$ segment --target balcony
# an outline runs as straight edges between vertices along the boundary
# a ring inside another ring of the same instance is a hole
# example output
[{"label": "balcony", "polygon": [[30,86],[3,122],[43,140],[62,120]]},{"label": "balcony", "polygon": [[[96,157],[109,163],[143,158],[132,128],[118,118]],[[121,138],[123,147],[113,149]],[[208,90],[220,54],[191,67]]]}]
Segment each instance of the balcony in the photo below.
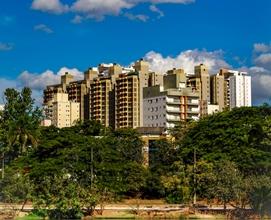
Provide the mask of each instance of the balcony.
[{"label": "balcony", "polygon": [[167,112],[172,113],[181,113],[181,112],[180,108],[173,108],[167,107],[166,110]]},{"label": "balcony", "polygon": [[181,121],[180,117],[178,116],[168,116],[166,117],[167,121],[171,121],[176,122],[177,120],[177,122]]}]

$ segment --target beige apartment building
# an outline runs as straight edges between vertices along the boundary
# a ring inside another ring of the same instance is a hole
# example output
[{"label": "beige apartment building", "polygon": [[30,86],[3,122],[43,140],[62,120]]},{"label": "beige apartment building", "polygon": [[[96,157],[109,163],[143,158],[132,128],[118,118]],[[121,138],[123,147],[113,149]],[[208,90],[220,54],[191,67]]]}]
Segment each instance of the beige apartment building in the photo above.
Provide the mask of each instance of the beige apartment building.
[{"label": "beige apartment building", "polygon": [[111,102],[115,99],[113,99],[113,95],[111,79],[109,78],[96,78],[91,82],[90,86],[89,99],[90,119],[94,120],[99,122],[108,128],[108,126],[115,127],[111,124],[114,123],[114,103]]},{"label": "beige apartment building", "polygon": [[201,65],[195,66],[195,71],[194,75],[188,77],[188,81],[187,82],[189,88],[190,86],[193,90],[194,89],[199,92],[200,96],[200,101],[199,99],[200,105],[200,116],[203,116],[208,114],[208,104],[210,104],[210,76],[208,70],[208,68],[203,64],[199,64]]},{"label": "beige apartment building", "polygon": [[115,92],[115,128],[124,128],[128,127],[132,128],[136,128],[141,126],[140,121],[140,88],[138,74],[134,73],[130,73],[126,74],[122,74],[116,79]]},{"label": "beige apartment building", "polygon": [[53,125],[59,128],[68,127],[74,126],[79,119],[80,121],[80,103],[75,102],[71,101],[68,100],[68,94],[64,93],[56,93],[50,101],[48,101],[46,107],[45,105],[46,116],[47,114],[47,119],[51,120],[51,125]]},{"label": "beige apartment building", "polygon": [[60,84],[52,85],[47,86],[43,93],[44,93],[44,98],[43,105],[45,106],[53,99],[54,95],[55,94],[60,93],[64,93],[68,94],[68,99],[71,101],[80,103],[80,120],[85,120],[89,119],[89,93],[90,83],[94,78],[98,77],[98,73],[96,69],[91,68],[84,73],[84,78],[83,80],[75,81],[73,75],[66,73],[65,74],[61,76],[61,82]]},{"label": "beige apartment building", "polygon": [[115,86],[115,128],[123,128],[127,127],[134,128],[142,127],[144,123],[144,114],[143,110],[144,106],[143,101],[143,89],[150,86],[163,85],[163,75],[151,72],[149,67],[149,63],[142,59],[134,63],[133,69],[128,72],[121,74],[120,73],[116,79]]},{"label": "beige apartment building", "polygon": [[[208,69],[204,64],[196,65],[193,75],[186,74],[184,70],[175,68],[166,72],[164,75],[151,71],[148,63],[142,59],[134,63],[132,67],[123,67],[118,64],[101,64],[96,68],[90,68],[84,74],[84,79],[79,81],[75,81],[72,75],[68,73],[62,76],[60,84],[48,86],[44,91],[44,106],[50,106],[54,99],[55,94],[63,93],[68,95],[68,101],[74,103],[80,103],[79,108],[79,119],[84,120],[91,119],[99,122],[106,126],[109,126],[115,129],[128,127],[135,128],[146,126],[160,126],[171,127],[178,122],[184,120],[197,119],[200,117],[220,111],[230,106],[248,106],[251,101],[250,92],[250,78],[244,73],[231,70],[221,69],[217,75],[210,77]],[[48,118],[52,117],[53,112],[51,108],[44,108]],[[65,124],[63,120],[61,126]]]}]

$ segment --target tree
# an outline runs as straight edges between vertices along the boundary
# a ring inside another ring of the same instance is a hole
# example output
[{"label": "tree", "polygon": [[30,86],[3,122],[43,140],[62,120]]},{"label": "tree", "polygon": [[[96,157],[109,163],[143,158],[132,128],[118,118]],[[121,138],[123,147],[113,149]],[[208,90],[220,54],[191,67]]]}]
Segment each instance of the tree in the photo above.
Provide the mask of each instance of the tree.
[{"label": "tree", "polygon": [[37,146],[39,134],[39,127],[42,114],[40,109],[38,107],[34,107],[34,99],[31,98],[31,89],[27,88],[23,88],[21,92],[19,92],[14,89],[6,89],[4,94],[6,103],[3,112],[1,112],[0,122],[1,130],[1,142],[0,146],[2,155],[2,178],[4,178],[4,172],[5,160],[7,159],[6,155],[8,154],[8,159],[10,160],[25,152],[26,152],[28,144],[35,148]]},{"label": "tree", "polygon": [[247,176],[252,175],[267,174],[271,172],[271,140],[266,137],[268,129],[270,130],[270,125],[266,119],[271,116],[271,107],[267,106],[262,106],[260,107],[246,107],[236,108],[231,111],[227,111],[208,116],[201,119],[192,126],[181,141],[177,141],[177,145],[180,146],[180,155],[183,159],[185,164],[193,164],[193,159],[194,149],[197,153],[197,159],[209,162],[214,162],[220,160],[228,160],[234,162],[240,171]]},{"label": "tree", "polygon": [[36,147],[38,142],[39,132],[39,127],[42,115],[41,110],[37,107],[34,106],[34,101],[31,97],[32,92],[30,88],[23,88],[21,92],[19,92],[14,89],[6,89],[5,94],[4,92],[6,102],[4,109],[1,116],[1,124],[2,128],[6,131],[6,137],[7,151],[11,151],[17,155],[24,153],[27,149],[28,144],[30,144],[34,147]]},{"label": "tree", "polygon": [[252,178],[251,179],[252,186],[249,195],[249,200],[250,204],[254,211],[260,215],[262,217],[266,215],[271,215],[271,178],[267,176],[256,176]]},{"label": "tree", "polygon": [[226,209],[226,205],[232,201],[236,201],[242,179],[241,175],[236,166],[233,162],[222,160],[214,164],[214,177],[212,181],[207,185],[208,189],[210,195],[222,202],[224,206],[224,209]]}]

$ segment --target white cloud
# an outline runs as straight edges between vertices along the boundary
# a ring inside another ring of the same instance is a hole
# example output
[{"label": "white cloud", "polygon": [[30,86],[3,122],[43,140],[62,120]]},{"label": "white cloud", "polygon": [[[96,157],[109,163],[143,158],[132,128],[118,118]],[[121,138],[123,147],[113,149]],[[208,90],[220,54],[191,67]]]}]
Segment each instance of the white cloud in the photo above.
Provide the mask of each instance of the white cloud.
[{"label": "white cloud", "polygon": [[9,51],[13,49],[13,44],[9,43],[6,43],[0,42],[0,51]]},{"label": "white cloud", "polygon": [[253,47],[254,48],[254,52],[259,53],[265,53],[271,51],[271,44],[267,45],[269,44],[259,43],[255,43]]},{"label": "white cloud", "polygon": [[71,23],[75,24],[79,24],[83,22],[82,21],[85,19],[81,16],[77,15],[71,20]]},{"label": "white cloud", "polygon": [[254,61],[258,66],[263,66],[261,67],[270,68],[271,70],[271,53],[266,53],[262,54],[255,58]]},{"label": "white cloud", "polygon": [[45,12],[53,13],[57,14],[61,14],[68,11],[69,10],[69,6],[68,5],[64,5],[60,0],[33,0],[31,8],[35,10],[39,10]]},{"label": "white cloud", "polygon": [[270,102],[271,92],[270,88],[271,80],[271,71],[264,68],[262,67],[255,66],[248,68],[248,70],[247,71],[251,74],[252,78],[252,90],[253,100],[256,104],[260,104],[264,102]]},{"label": "white cloud", "polygon": [[138,20],[144,22],[145,22],[150,18],[148,16],[141,14],[134,15],[134,14],[129,13],[125,13],[124,16],[131,20]]},{"label": "white cloud", "polygon": [[39,31],[45,32],[45,33],[49,34],[53,33],[53,30],[46,25],[44,24],[40,24],[35,26],[34,25],[34,30]]},{"label": "white cloud", "polygon": [[66,67],[63,67],[56,73],[50,70],[47,70],[41,73],[32,73],[28,71],[25,71],[20,74],[17,79],[14,80],[0,79],[0,99],[0,103],[3,103],[3,99],[1,99],[1,97],[3,97],[4,90],[7,88],[13,88],[20,89],[24,87],[28,87],[32,89],[33,94],[33,98],[35,98],[37,106],[42,104],[42,93],[44,89],[47,85],[51,85],[60,83],[60,76],[68,72],[75,76],[74,77],[75,80],[79,80],[83,79],[83,73],[81,72],[77,69],[76,68],[70,69]]},{"label": "white cloud", "polygon": [[54,73],[54,72],[50,70],[46,70],[45,72],[41,73],[30,73],[29,71],[25,71],[20,74],[18,78],[19,86],[22,87],[26,86],[34,90],[42,90],[48,85],[56,84],[60,83],[60,76],[66,74],[64,73],[68,72],[74,76],[75,80],[79,80],[83,78],[83,73],[81,72],[77,69],[76,68],[70,69],[66,67],[62,67],[57,73]]},{"label": "white cloud", "polygon": [[155,5],[150,5],[150,10],[153,12],[158,13],[158,18],[164,17],[164,13]]},{"label": "white cloud", "polygon": [[82,13],[87,15],[87,17],[91,18],[100,19],[98,20],[103,19],[105,15],[114,15],[116,16],[120,14],[123,9],[129,9],[133,7],[134,5],[125,0],[102,0],[104,1],[98,0],[78,0],[71,6],[71,10],[76,12],[78,13]]},{"label": "white cloud", "polygon": [[[154,4],[184,4],[193,3],[195,0],[75,0],[69,5],[65,5],[59,0],[33,0],[32,9],[39,10],[44,12],[48,12],[52,13],[61,14],[68,11],[73,12],[77,14],[72,21],[74,23],[80,23],[82,20],[82,15],[85,18],[90,18],[98,20],[102,20],[106,16],[110,15],[115,16],[121,15],[127,13],[127,10],[131,9],[142,3],[153,4],[150,8],[151,11],[158,13],[161,18],[163,16],[163,12],[158,9]],[[137,19],[144,21],[148,16],[140,14],[136,15],[129,13],[125,16],[133,20]]]},{"label": "white cloud", "polygon": [[194,70],[194,66],[203,63],[207,66],[212,74],[217,73],[218,70],[223,67],[230,67],[230,65],[224,60],[223,55],[223,51],[220,50],[211,52],[204,50],[200,50],[197,49],[193,50],[187,50],[182,52],[175,57],[168,56],[164,58],[162,54],[152,51],[146,54],[144,58],[146,60],[150,63],[152,70],[162,73],[164,73],[168,70],[175,68],[182,68],[188,73],[193,73]]}]

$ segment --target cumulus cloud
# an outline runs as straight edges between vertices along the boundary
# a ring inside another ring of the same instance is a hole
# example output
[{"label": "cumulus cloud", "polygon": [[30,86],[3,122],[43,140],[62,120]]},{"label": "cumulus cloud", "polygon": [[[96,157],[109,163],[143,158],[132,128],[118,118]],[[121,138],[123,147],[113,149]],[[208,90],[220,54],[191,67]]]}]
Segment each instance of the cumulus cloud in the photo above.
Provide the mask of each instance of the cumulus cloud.
[{"label": "cumulus cloud", "polygon": [[71,10],[76,12],[85,14],[86,16],[90,18],[94,18],[99,20],[103,19],[105,15],[114,15],[116,16],[120,14],[123,9],[129,9],[133,7],[134,5],[125,0],[102,0],[104,1],[96,0],[78,0],[71,6]]},{"label": "cumulus cloud", "polygon": [[256,65],[261,66],[266,68],[271,69],[271,53],[263,53],[265,54],[260,54],[259,56],[254,59],[255,64],[258,64]]},{"label": "cumulus cloud", "polygon": [[9,43],[6,43],[0,42],[0,51],[9,51],[13,49],[13,44]]},{"label": "cumulus cloud", "polygon": [[211,73],[217,73],[218,70],[223,67],[232,67],[223,59],[223,51],[220,50],[216,51],[212,51],[200,50],[196,49],[194,50],[188,50],[181,52],[178,56],[174,57],[169,56],[165,57],[161,54],[153,51],[150,52],[145,55],[144,59],[148,61],[153,71],[156,71],[160,73],[164,73],[168,70],[174,68],[182,68],[188,73],[194,73],[194,66],[203,63],[208,67]]},{"label": "cumulus cloud", "polygon": [[34,26],[34,30],[44,32],[48,34],[54,33],[53,32],[53,30],[46,25],[44,24],[41,24]]},{"label": "cumulus cloud", "polygon": [[254,52],[259,53],[265,53],[271,51],[271,44],[267,45],[269,44],[259,43],[255,43],[253,47],[254,48]]},{"label": "cumulus cloud", "polygon": [[82,15],[86,18],[92,18],[98,20],[102,20],[105,16],[110,15],[114,16],[123,15],[128,18],[132,20],[140,20],[145,21],[147,17],[146,15],[135,15],[126,11],[135,7],[140,4],[144,3],[151,4],[150,10],[159,14],[160,18],[164,15],[163,12],[158,9],[155,5],[160,4],[186,4],[194,2],[194,0],[75,0],[69,5],[65,5],[59,0],[33,0],[32,9],[59,14],[61,14],[68,11],[76,13],[79,17],[75,16],[75,18],[71,21],[74,23],[80,23],[82,20]]},{"label": "cumulus cloud", "polygon": [[83,73],[78,70],[79,69],[73,68],[75,69],[70,69],[66,67],[63,67],[56,73],[50,70],[47,70],[42,73],[32,73],[28,71],[25,71],[20,74],[18,78],[19,86],[24,87],[24,86],[29,87],[34,90],[43,90],[47,85],[51,85],[60,83],[60,76],[65,74],[67,72],[73,75],[75,80],[79,80],[83,78]]},{"label": "cumulus cloud", "polygon": [[270,103],[271,92],[270,88],[271,80],[271,44],[261,43],[255,43],[253,47],[253,61],[255,65],[249,68],[248,67],[248,72],[250,72],[252,77],[252,88],[253,100],[254,100],[258,103],[268,102]]},{"label": "cumulus cloud", "polygon": [[52,85],[60,83],[60,76],[66,74],[64,73],[68,72],[74,76],[74,80],[79,80],[83,79],[83,73],[79,71],[79,70],[75,68],[71,69],[66,67],[62,67],[59,71],[55,73],[51,70],[47,70],[41,73],[32,73],[28,71],[24,71],[14,80],[10,80],[2,78],[0,78],[0,103],[3,103],[3,94],[6,88],[11,88],[20,89],[24,87],[28,87],[32,89],[33,94],[33,98],[35,98],[37,106],[42,104],[42,93],[44,89],[48,85]]},{"label": "cumulus cloud", "polygon": [[57,14],[61,14],[68,11],[69,10],[69,6],[68,5],[64,5],[60,0],[33,0],[31,8],[35,10],[39,10],[45,12],[53,13]]}]

